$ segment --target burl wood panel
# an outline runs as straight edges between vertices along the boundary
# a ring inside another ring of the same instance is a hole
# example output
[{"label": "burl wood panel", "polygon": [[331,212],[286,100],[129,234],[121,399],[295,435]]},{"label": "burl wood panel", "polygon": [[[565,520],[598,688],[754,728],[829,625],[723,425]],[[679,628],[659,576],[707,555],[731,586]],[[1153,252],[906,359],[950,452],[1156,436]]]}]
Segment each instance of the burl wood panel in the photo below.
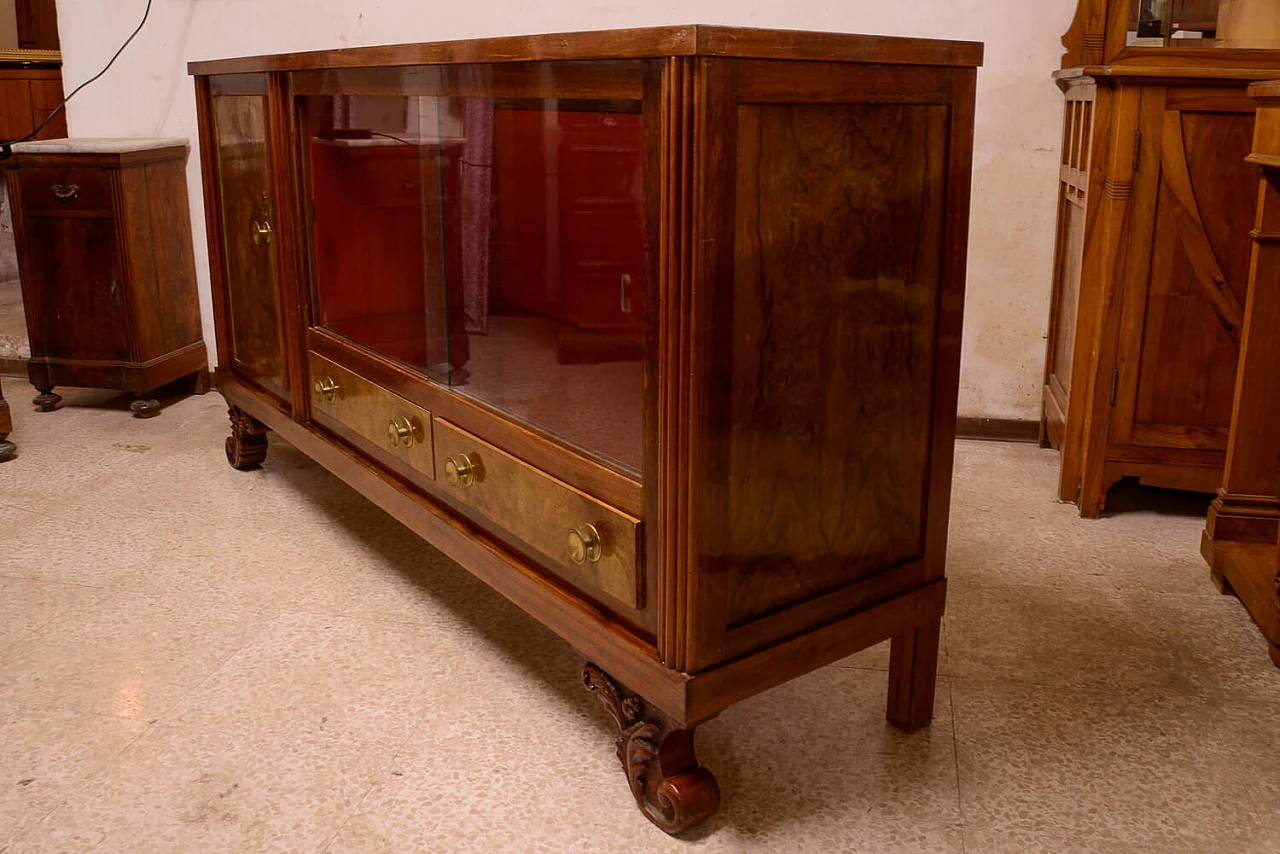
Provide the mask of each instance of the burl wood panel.
[{"label": "burl wood panel", "polygon": [[[1240,350],[1195,272],[1177,219],[1183,215],[1167,180],[1162,178],[1158,200],[1134,423],[1138,425],[1175,425],[1219,429],[1197,434],[1199,447],[1224,450]],[[1226,280],[1224,288],[1240,307],[1245,302],[1257,184],[1255,168],[1244,161],[1251,149],[1253,122],[1251,114],[1182,112],[1180,116],[1181,142],[1167,130],[1161,146],[1185,146],[1187,164],[1204,231]],[[1143,430],[1135,429],[1133,443],[1142,444]],[[1168,437],[1156,435],[1156,444],[1166,444]]]},{"label": "burl wood panel", "polygon": [[706,551],[725,572],[731,628],[918,558],[922,556],[949,119],[946,106],[860,105],[741,105],[738,110],[734,277],[729,341],[711,375],[724,377],[724,411],[712,419],[723,518],[702,526],[709,534]]},{"label": "burl wood panel", "polygon": [[277,234],[270,243],[254,243],[251,230],[254,223],[274,222],[265,120],[266,98],[258,95],[220,95],[214,97],[214,113],[220,193],[226,296],[232,354],[237,368],[280,393],[287,387],[284,370],[275,252]]}]

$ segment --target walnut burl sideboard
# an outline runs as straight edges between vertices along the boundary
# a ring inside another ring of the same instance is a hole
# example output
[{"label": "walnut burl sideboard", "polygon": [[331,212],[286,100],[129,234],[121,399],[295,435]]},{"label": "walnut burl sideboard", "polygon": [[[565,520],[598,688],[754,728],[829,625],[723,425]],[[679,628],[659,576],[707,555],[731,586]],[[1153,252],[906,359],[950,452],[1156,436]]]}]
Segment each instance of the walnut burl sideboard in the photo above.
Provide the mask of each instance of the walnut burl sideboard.
[{"label": "walnut burl sideboard", "polygon": [[217,334],[217,386],[230,405],[229,463],[244,470],[265,461],[268,430],[299,448],[573,645],[589,661],[583,677],[621,727],[617,751],[638,806],[661,829],[676,834],[717,810],[719,786],[693,754],[693,729],[736,702],[890,638],[888,720],[909,732],[929,723],[934,700],[955,425],[979,44],[835,34],[682,26],[336,50],[194,63]]}]

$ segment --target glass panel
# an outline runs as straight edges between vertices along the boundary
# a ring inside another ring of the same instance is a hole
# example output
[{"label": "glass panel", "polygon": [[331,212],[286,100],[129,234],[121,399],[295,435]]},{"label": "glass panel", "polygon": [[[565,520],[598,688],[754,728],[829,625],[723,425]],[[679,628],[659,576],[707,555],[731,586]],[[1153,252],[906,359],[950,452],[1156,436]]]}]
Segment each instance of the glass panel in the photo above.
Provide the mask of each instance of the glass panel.
[{"label": "glass panel", "polygon": [[232,354],[237,367],[282,392],[287,386],[283,368],[274,245],[259,232],[273,222],[265,126],[265,96],[256,95],[222,95],[214,98],[215,129],[221,198],[225,281]]},{"label": "glass panel", "polygon": [[638,469],[641,461],[643,354],[642,116],[640,100],[574,100],[521,96],[520,86],[511,86],[512,98],[417,95],[314,95],[302,99],[311,130],[309,145],[314,218],[317,324],[422,370],[434,380],[613,460]]},{"label": "glass panel", "polygon": [[1280,48],[1280,0],[1129,0],[1127,45],[1142,47],[1169,47]]}]

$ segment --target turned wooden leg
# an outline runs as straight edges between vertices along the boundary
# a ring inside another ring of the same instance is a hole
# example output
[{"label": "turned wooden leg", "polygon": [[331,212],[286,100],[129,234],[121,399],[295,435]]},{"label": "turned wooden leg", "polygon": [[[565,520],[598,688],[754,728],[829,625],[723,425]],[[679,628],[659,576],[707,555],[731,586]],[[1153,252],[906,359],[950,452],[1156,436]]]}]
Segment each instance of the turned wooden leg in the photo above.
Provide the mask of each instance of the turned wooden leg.
[{"label": "turned wooden leg", "polygon": [[129,405],[136,418],[149,418],[154,417],[160,413],[160,405],[158,401],[150,397],[151,392],[136,393],[136,399]]},{"label": "turned wooden leg", "polygon": [[8,461],[14,457],[17,449],[14,443],[7,441],[0,437],[0,462]]},{"label": "turned wooden leg", "polygon": [[231,435],[226,439],[225,446],[227,460],[232,467],[241,470],[251,469],[261,464],[266,456],[268,445],[266,426],[235,406],[230,406],[228,412],[231,423]]},{"label": "turned wooden leg", "polygon": [[62,401],[62,396],[53,393],[54,386],[36,386],[40,394],[33,399],[33,404],[38,407],[41,412],[51,412],[55,410]]},{"label": "turned wooden leg", "polygon": [[669,834],[677,834],[701,822],[716,812],[720,801],[720,790],[715,777],[698,763],[694,750],[694,730],[671,726],[657,714],[647,714],[644,702],[638,697],[627,693],[595,665],[587,664],[583,674],[585,686],[598,696],[619,727],[621,733],[617,741],[617,753],[633,795],[641,811],[650,821]]},{"label": "turned wooden leg", "polygon": [[211,387],[209,370],[205,368],[190,375],[186,378],[188,393],[195,395],[202,395],[207,393]]},{"label": "turned wooden leg", "polygon": [[936,619],[921,627],[891,640],[891,650],[887,718],[891,724],[907,732],[913,732],[931,723],[934,702],[938,653],[940,636],[940,619]]}]

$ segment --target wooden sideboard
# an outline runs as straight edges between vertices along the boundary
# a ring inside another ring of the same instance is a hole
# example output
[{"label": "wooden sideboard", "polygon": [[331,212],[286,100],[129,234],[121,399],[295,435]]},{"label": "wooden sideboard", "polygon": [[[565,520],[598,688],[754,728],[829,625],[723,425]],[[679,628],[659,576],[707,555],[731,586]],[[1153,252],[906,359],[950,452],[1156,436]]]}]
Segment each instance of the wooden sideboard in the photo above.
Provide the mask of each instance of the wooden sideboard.
[{"label": "wooden sideboard", "polygon": [[1068,50],[1056,79],[1066,96],[1056,253],[1043,397],[1042,441],[1062,450],[1059,498],[1077,502],[1084,517],[1102,513],[1109,488],[1123,476],[1156,486],[1213,492],[1222,482],[1249,271],[1250,239],[1256,203],[1256,169],[1245,162],[1253,136],[1254,104],[1245,91],[1250,83],[1280,75],[1280,52],[1213,47],[1216,19],[1188,2],[1167,7],[1202,39],[1166,38],[1167,47],[1128,44],[1139,36],[1127,2],[1082,0],[1071,30],[1062,39]]},{"label": "wooden sideboard", "polygon": [[1266,637],[1272,660],[1280,667],[1280,578],[1277,574],[1277,520],[1280,516],[1280,434],[1276,427],[1280,411],[1280,81],[1253,85],[1248,92],[1257,102],[1257,121],[1249,163],[1261,173],[1257,183],[1257,213],[1253,229],[1248,301],[1245,307],[1238,380],[1236,384],[1224,481],[1210,507],[1201,548],[1219,590],[1238,595]]},{"label": "wooden sideboard", "polygon": [[[63,91],[60,55],[55,51],[24,50],[20,51],[0,51],[0,141],[22,139],[33,132],[63,100]],[[67,137],[66,113],[59,112],[37,136],[40,140]]]},{"label": "wooden sideboard", "polygon": [[717,810],[720,789],[693,754],[693,729],[734,703],[881,641],[892,639],[888,720],[909,732],[929,723],[934,697],[955,424],[978,44],[846,35],[691,26],[352,49],[194,63],[218,344],[217,385],[231,406],[227,458],[238,469],[262,464],[274,430],[571,643],[589,663],[583,676],[621,728],[617,752],[642,812],[665,831],[678,833]]}]

